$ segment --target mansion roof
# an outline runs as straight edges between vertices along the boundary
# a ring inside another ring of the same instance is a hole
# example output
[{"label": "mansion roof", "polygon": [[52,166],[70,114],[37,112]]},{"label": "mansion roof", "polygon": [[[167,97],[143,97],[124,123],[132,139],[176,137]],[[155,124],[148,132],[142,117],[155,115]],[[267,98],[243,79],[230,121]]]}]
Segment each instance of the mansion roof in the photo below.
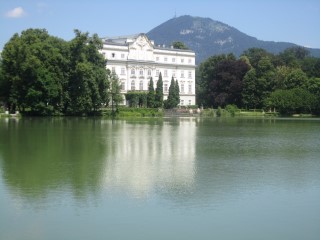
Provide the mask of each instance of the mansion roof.
[{"label": "mansion roof", "polygon": [[188,49],[177,49],[172,47],[174,46],[159,45],[155,45],[154,41],[149,39],[146,34],[142,33],[138,33],[140,34],[127,35],[123,36],[111,37],[106,37],[102,39],[104,44],[108,45],[123,46],[128,46],[132,43],[134,42],[141,36],[145,37],[150,43],[153,47],[155,49],[171,51],[188,52],[193,52],[192,50]]}]

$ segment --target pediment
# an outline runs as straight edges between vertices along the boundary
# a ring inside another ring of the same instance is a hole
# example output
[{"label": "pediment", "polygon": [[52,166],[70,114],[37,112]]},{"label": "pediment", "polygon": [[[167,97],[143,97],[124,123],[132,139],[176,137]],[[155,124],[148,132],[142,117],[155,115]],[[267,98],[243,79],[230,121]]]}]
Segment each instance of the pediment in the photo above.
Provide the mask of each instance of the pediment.
[{"label": "pediment", "polygon": [[145,34],[140,34],[133,43],[132,46],[134,48],[142,50],[149,51],[153,49],[153,45],[152,44]]},{"label": "pediment", "polygon": [[128,59],[139,60],[147,61],[151,61],[154,59],[153,56],[153,50],[154,50],[152,42],[149,40],[145,34],[140,34],[129,46],[129,52]]}]

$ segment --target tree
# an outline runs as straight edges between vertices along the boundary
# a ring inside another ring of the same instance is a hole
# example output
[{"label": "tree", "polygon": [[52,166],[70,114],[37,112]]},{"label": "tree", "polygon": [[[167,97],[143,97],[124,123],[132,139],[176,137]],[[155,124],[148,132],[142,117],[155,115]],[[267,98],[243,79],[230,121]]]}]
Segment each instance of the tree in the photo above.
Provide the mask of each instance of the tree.
[{"label": "tree", "polygon": [[199,105],[203,105],[205,107],[213,107],[214,105],[214,97],[212,96],[212,92],[210,89],[212,80],[213,82],[215,70],[218,65],[221,61],[229,59],[231,60],[234,57],[223,54],[222,55],[218,55],[210,57],[205,61],[200,64],[199,68],[196,72],[197,78],[197,101]]},{"label": "tree", "polygon": [[154,108],[155,102],[155,96],[154,85],[152,77],[151,76],[148,88],[147,101],[147,106],[150,108]]},{"label": "tree", "polygon": [[172,43],[173,48],[176,49],[181,49],[185,50],[189,49],[184,43],[179,41],[176,41]]},{"label": "tree", "polygon": [[3,60],[2,65],[3,77],[3,81],[1,85],[6,87],[7,93],[4,100],[11,112],[18,109],[22,112],[27,111],[39,115],[46,115],[55,114],[61,112],[65,96],[64,92],[64,88],[67,81],[67,68],[68,61],[66,51],[67,45],[63,40],[50,36],[45,29],[28,29],[20,34],[15,34],[5,46],[2,55]]},{"label": "tree", "polygon": [[175,102],[176,106],[180,104],[180,90],[178,80],[176,80],[175,83]]},{"label": "tree", "polygon": [[209,59],[203,64],[201,64],[200,69],[202,77],[202,81],[203,91],[206,96],[207,102],[203,105],[211,107],[225,106],[228,104],[235,104],[238,106],[240,106],[242,102],[242,95],[241,95],[243,86],[242,82],[243,78],[248,70],[249,70],[249,66],[245,62],[241,60],[236,60],[233,55],[221,55]]},{"label": "tree", "polygon": [[253,109],[257,108],[257,106],[261,105],[261,101],[258,90],[256,86],[257,82],[256,72],[254,68],[252,68],[252,69],[248,71],[244,77],[243,82],[242,101],[243,104],[246,108]]},{"label": "tree", "polygon": [[107,86],[108,88],[108,74],[105,68],[105,62],[103,56],[98,51],[102,44],[96,34],[91,38],[89,37],[89,33],[83,33],[78,30],[75,30],[75,38],[70,41],[70,69],[68,87],[68,100],[65,105],[65,113],[73,115],[87,115],[96,112],[108,99]]},{"label": "tree", "polygon": [[173,77],[172,77],[169,89],[169,92],[167,100],[165,106],[165,108],[170,109],[176,107],[178,105],[176,93],[177,93],[176,90],[176,84]]},{"label": "tree", "polygon": [[157,86],[155,92],[155,102],[154,107],[159,108],[161,108],[163,105],[163,86],[162,75],[160,71],[158,82],[157,80]]},{"label": "tree", "polygon": [[94,35],[90,38],[88,33],[82,33],[75,29],[75,38],[68,42],[62,40],[58,38],[50,36],[45,29],[27,29],[20,34],[15,34],[5,46],[2,55],[2,61],[1,70],[4,74],[0,84],[0,93],[5,89],[7,93],[3,96],[3,100],[11,111],[19,110],[23,113],[37,115],[69,114],[72,115],[86,115],[98,111],[102,105],[108,101],[108,90],[109,84],[106,71],[104,57],[97,51],[102,47],[102,43],[98,36]]},{"label": "tree", "polygon": [[249,60],[251,66],[255,68],[258,66],[258,62],[264,57],[269,57],[272,55],[265,50],[261,48],[249,48],[249,49],[243,52],[242,57],[246,56]]},{"label": "tree", "polygon": [[121,92],[121,84],[116,74],[112,73],[111,72],[110,79],[111,84],[110,88],[111,102],[112,107],[112,111],[113,117],[119,110],[118,109],[119,104],[123,101],[123,98]]},{"label": "tree", "polygon": [[311,113],[317,107],[318,101],[315,95],[304,89],[298,88],[293,89],[283,90],[277,90],[271,93],[270,97],[266,99],[266,105],[271,108],[275,108],[282,114],[305,113]]}]

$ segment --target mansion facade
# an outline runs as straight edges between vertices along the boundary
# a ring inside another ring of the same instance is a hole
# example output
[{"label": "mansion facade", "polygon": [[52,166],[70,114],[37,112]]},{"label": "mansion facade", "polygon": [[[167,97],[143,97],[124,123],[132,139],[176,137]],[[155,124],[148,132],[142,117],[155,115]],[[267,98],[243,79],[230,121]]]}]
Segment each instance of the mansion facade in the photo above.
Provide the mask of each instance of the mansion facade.
[{"label": "mansion facade", "polygon": [[195,105],[195,53],[190,50],[175,49],[171,47],[161,46],[155,46],[154,42],[148,39],[145,33],[131,36],[112,38],[107,38],[103,40],[103,49],[99,51],[104,55],[106,62],[106,67],[111,71],[117,75],[121,83],[121,93],[125,94],[128,91],[148,91],[148,87],[151,76],[152,77],[155,89],[160,74],[161,72],[163,83],[164,99],[167,99],[169,91],[170,84],[172,77],[178,81],[180,89],[180,106]]}]

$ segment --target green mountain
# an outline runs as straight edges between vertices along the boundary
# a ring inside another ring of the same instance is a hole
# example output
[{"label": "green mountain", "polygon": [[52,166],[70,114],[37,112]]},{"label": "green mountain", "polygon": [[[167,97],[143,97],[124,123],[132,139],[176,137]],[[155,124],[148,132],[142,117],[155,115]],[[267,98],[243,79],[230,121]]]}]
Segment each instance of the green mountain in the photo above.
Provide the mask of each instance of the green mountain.
[{"label": "green mountain", "polygon": [[[213,20],[209,18],[194,17],[186,15],[179,17],[173,18],[156,27],[147,33],[147,35],[150,39],[154,40],[156,45],[163,45],[170,46],[173,41],[181,41],[196,53],[197,64],[201,63],[204,60],[213,55],[233,53],[237,56],[241,55],[245,49],[255,47],[262,48],[272,53],[278,53],[290,47],[299,46],[295,44],[286,42],[262,41],[241,32],[235,28],[221,22]],[[309,49],[311,56],[320,57],[320,49]]]}]

